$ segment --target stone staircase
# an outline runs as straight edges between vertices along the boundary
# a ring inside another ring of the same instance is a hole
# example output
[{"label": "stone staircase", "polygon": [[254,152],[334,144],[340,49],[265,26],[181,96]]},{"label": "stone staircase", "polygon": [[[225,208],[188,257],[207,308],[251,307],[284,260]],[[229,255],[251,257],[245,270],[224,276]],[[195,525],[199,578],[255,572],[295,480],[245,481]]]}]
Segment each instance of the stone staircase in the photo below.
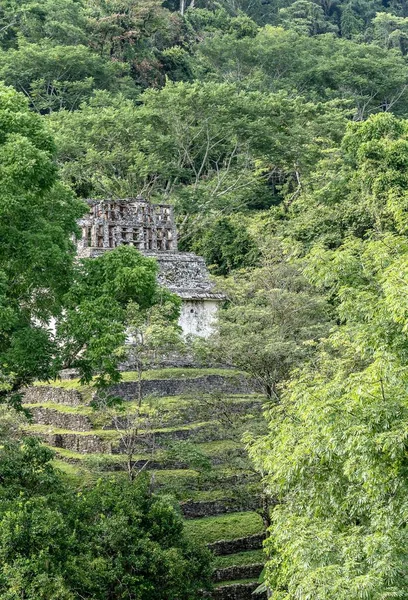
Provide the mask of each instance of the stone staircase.
[{"label": "stone staircase", "polygon": [[[206,543],[215,555],[214,588],[211,597],[217,600],[248,600],[263,596],[253,596],[263,565],[262,544],[264,536],[261,517],[256,512],[259,506],[259,482],[241,443],[229,438],[228,428],[221,422],[227,406],[229,417],[249,430],[258,430],[263,427],[262,400],[243,375],[192,369],[166,369],[167,378],[159,372],[149,373],[149,379],[142,381],[143,394],[160,408],[160,424],[153,430],[156,451],[154,456],[146,457],[142,433],[140,437],[140,455],[135,456],[134,466],[141,469],[149,459],[148,467],[157,488],[173,493],[179,499],[181,510],[186,520],[186,527],[196,539]],[[86,472],[89,461],[100,461],[100,469],[120,472],[123,468],[124,441],[110,422],[101,423],[100,415],[92,408],[91,403],[95,398],[90,389],[79,385],[74,379],[57,384],[32,386],[25,394],[24,404],[31,412],[34,421],[27,428],[27,434],[37,436],[57,451],[56,463],[61,469],[79,477]],[[170,457],[167,448],[180,443],[187,444],[207,460],[210,467],[203,473],[181,457]],[[110,392],[132,405],[137,394],[137,382],[128,380],[111,387]]]}]

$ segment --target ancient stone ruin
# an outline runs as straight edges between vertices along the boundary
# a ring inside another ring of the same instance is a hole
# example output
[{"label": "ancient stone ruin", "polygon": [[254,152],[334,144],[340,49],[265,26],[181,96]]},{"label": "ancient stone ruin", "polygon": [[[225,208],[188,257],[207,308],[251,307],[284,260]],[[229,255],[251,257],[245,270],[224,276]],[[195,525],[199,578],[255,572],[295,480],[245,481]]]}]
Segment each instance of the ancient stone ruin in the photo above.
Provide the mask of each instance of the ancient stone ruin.
[{"label": "ancient stone ruin", "polygon": [[191,334],[206,337],[211,333],[219,303],[224,300],[224,295],[215,292],[203,258],[191,253],[179,252],[177,248],[177,234],[172,206],[167,204],[152,204],[140,197],[115,200],[87,200],[90,208],[89,214],[79,221],[82,232],[82,236],[78,243],[78,256],[83,257],[94,257],[122,245],[131,245],[147,256],[155,258],[159,265],[159,283],[178,295],[183,301],[180,319],[180,324],[185,335]]}]

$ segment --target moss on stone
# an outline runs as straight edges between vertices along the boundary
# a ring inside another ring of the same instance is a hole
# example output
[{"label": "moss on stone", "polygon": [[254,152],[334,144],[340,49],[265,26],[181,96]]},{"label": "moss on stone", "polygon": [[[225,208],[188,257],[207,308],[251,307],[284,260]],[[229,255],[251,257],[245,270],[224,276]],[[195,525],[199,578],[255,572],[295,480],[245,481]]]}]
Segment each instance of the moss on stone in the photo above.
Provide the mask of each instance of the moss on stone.
[{"label": "moss on stone", "polygon": [[186,521],[185,527],[189,535],[194,539],[200,540],[206,543],[211,543],[223,539],[227,540],[245,537],[264,531],[261,516],[254,512],[238,512],[219,516],[212,517],[208,517]]},{"label": "moss on stone", "polygon": [[230,581],[226,581],[215,583],[214,586],[216,588],[227,586],[233,586],[252,583],[254,584],[258,582],[258,579],[252,579],[246,579]]},{"label": "moss on stone", "polygon": [[266,556],[263,550],[259,549],[260,550],[253,550],[232,554],[220,556],[216,556],[214,559],[214,568],[218,569],[231,567],[236,566],[249,565],[263,563],[266,561]]},{"label": "moss on stone", "polygon": [[[210,375],[218,375],[226,377],[233,377],[244,374],[241,371],[232,369],[212,368],[185,368],[170,368],[147,370],[142,373],[142,380],[180,379],[183,378],[195,378]],[[37,381],[33,384],[36,386],[47,385],[53,387],[61,387],[68,390],[77,390],[82,393],[89,390],[94,391],[91,385],[82,385],[77,377],[73,379],[69,379],[46,381]],[[130,382],[137,381],[139,374],[135,371],[125,371],[121,373],[121,381],[126,382]]]}]

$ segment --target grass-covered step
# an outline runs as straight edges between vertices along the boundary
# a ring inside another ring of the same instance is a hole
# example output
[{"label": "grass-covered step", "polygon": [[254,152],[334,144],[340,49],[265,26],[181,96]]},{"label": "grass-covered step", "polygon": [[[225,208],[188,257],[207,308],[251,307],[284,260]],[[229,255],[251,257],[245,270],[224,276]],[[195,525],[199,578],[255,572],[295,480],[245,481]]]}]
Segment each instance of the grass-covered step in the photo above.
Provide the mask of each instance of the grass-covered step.
[{"label": "grass-covered step", "polygon": [[[122,435],[117,430],[101,429],[96,429],[89,431],[73,431],[41,424],[37,424],[24,427],[27,435],[36,435],[52,446],[87,453],[122,453],[125,446],[123,436],[127,437],[126,432]],[[205,423],[205,422],[169,428],[158,428],[138,435],[141,449],[145,447],[145,441],[147,437],[151,438],[154,434],[155,443],[158,447],[165,446],[171,441],[193,439],[222,438],[222,433],[214,423]]]},{"label": "grass-covered step", "polygon": [[117,432],[106,430],[96,430],[80,432],[81,431],[74,432],[45,425],[37,425],[24,426],[24,434],[38,437],[50,446],[74,451],[84,453],[90,453],[111,454],[118,451],[119,443]]},{"label": "grass-covered step", "polygon": [[[233,377],[242,375],[242,371],[226,368],[214,368],[176,367],[174,368],[169,368],[153,369],[147,370],[142,373],[142,380],[184,379],[189,378],[196,378],[208,375],[217,375],[225,377]],[[39,386],[44,385],[56,387],[60,387],[71,390],[73,389],[82,390],[86,387],[81,384],[79,378],[71,378],[67,379],[59,379],[47,382],[41,382],[37,381],[34,385]],[[138,380],[139,376],[138,371],[124,371],[120,374],[123,382],[134,382]]]},{"label": "grass-covered step", "polygon": [[[109,472],[127,471],[127,465],[128,457],[123,454],[93,453],[83,453],[71,450],[49,446],[55,453],[57,458],[72,465],[76,465],[81,469],[90,469],[96,471]],[[168,459],[165,453],[158,451],[153,455],[145,453],[133,455],[131,461],[132,468],[137,471],[140,467],[149,471],[166,470],[172,469],[172,473],[187,469],[186,464],[173,461]]]},{"label": "grass-covered step", "polygon": [[[24,407],[29,410],[35,424],[51,426],[60,429],[78,431],[89,431],[93,428],[98,429],[126,429],[132,421],[133,407],[136,415],[138,408],[136,401],[128,404],[126,414],[130,416],[121,416],[119,412],[114,421],[109,411],[94,410],[92,407],[83,405],[75,406],[64,405],[53,402],[30,403],[25,402]],[[171,427],[173,431],[178,428],[183,429],[187,426],[197,423],[208,423],[212,429],[220,427],[217,421],[217,408],[216,403],[209,412],[204,400],[201,402],[192,398],[171,397],[169,398],[156,398],[146,402],[142,407],[141,412],[151,422],[151,408],[155,411],[154,425],[156,425],[156,431],[168,432]],[[261,419],[261,405],[259,400],[252,401],[241,397],[234,397],[230,400],[229,409],[232,414],[250,414]],[[218,449],[218,457],[216,447],[207,447],[207,454],[211,453],[214,462],[221,462],[226,453],[244,455],[245,451],[241,444],[236,444],[233,452],[232,446]],[[216,435],[212,432],[207,436],[201,436],[200,439],[211,437],[213,443],[219,438],[224,436],[226,432]],[[186,435],[179,434],[178,439],[184,439]]]},{"label": "grass-covered step", "polygon": [[245,580],[259,578],[264,567],[264,563],[255,563],[250,565],[235,565],[228,567],[217,569],[214,571],[213,578],[214,582],[221,582],[235,580]]},{"label": "grass-covered step", "polygon": [[30,386],[24,390],[23,399],[24,404],[29,404],[29,405],[46,403],[59,404],[70,406],[78,406],[85,403],[87,400],[84,395],[84,391],[75,389],[67,389],[63,387],[58,387],[47,385]]},{"label": "grass-covered step", "polygon": [[162,487],[180,500],[196,500],[221,499],[233,495],[248,495],[248,493],[259,496],[260,492],[259,476],[255,474],[246,472],[234,472],[230,469],[225,469],[215,468],[209,473],[202,474],[191,466],[188,470],[191,475],[189,478],[179,478],[180,469],[165,470],[161,470],[155,473],[156,483],[158,487]]},{"label": "grass-covered step", "polygon": [[[144,396],[170,396],[201,392],[202,393],[246,394],[254,390],[252,382],[242,375],[232,377],[223,375],[207,374],[201,377],[187,378],[179,378],[144,380],[141,382],[142,392]],[[133,400],[138,397],[139,385],[138,381],[123,381],[119,383],[111,386],[108,390],[110,394],[123,398],[125,400]]]},{"label": "grass-covered step", "polygon": [[[189,378],[180,378],[145,380],[141,382],[142,392],[145,397],[152,396],[163,397],[197,393],[249,394],[253,391],[251,382],[243,376],[229,377],[218,375],[206,375],[201,377]],[[89,386],[68,387],[63,385],[38,385],[27,388],[24,393],[24,403],[33,403],[50,402],[75,406],[82,404],[89,404],[95,394],[94,390]],[[127,401],[135,400],[138,396],[139,388],[138,382],[124,381],[108,387],[107,393],[121,398]],[[62,384],[66,382],[58,382]]]},{"label": "grass-covered step", "polygon": [[92,430],[93,426],[92,422],[89,416],[78,411],[77,411],[72,407],[63,407],[66,408],[71,409],[69,412],[60,410],[60,406],[56,407],[52,407],[41,405],[24,405],[30,412],[34,423],[47,426],[52,426],[60,429],[76,431],[88,431]]},{"label": "grass-covered step", "polygon": [[249,536],[263,533],[263,525],[261,517],[256,512],[240,512],[218,516],[209,517],[186,521],[185,526],[189,535],[194,539],[203,543],[210,544],[219,543],[220,540],[227,541]]},{"label": "grass-covered step", "polygon": [[260,600],[264,600],[266,597],[266,593],[254,596],[253,593],[259,585],[259,580],[249,579],[247,580],[240,580],[232,582],[229,581],[217,583],[211,595],[212,600],[253,600],[256,598]]},{"label": "grass-covered step", "polygon": [[249,495],[243,494],[237,497],[221,498],[201,500],[190,500],[182,501],[180,505],[183,515],[187,519],[193,519],[244,511],[255,510],[260,506],[259,496]]},{"label": "grass-covered step", "polygon": [[[157,413],[157,417],[165,426],[174,426],[182,424],[187,424],[196,421],[220,420],[224,416],[233,418],[238,415],[251,414],[260,418],[262,414],[262,399],[259,395],[253,394],[241,395],[243,394],[224,396],[219,399],[213,396],[206,394],[189,394],[191,395],[163,397],[152,396],[145,398],[141,411],[142,413],[147,413],[153,408]],[[135,406],[135,412],[138,404],[130,401],[129,407]],[[122,422],[118,418],[116,422]]]},{"label": "grass-covered step", "polygon": [[[230,377],[241,376],[243,373],[237,369],[204,367],[203,368],[191,367],[170,367],[168,368],[164,368],[147,370],[142,373],[142,379],[145,380],[172,379],[177,379],[196,378],[208,375],[216,375],[224,377]],[[138,373],[135,371],[124,371],[122,374],[122,381],[136,381],[138,378]]]},{"label": "grass-covered step", "polygon": [[[154,395],[159,396],[171,396],[194,392],[210,393],[209,392],[240,394],[250,393],[253,389],[253,383],[240,372],[226,369],[165,369],[148,371],[143,374],[142,381],[142,390],[144,396]],[[48,401],[72,405],[80,404],[82,402],[89,403],[94,393],[92,386],[83,386],[77,378],[68,380],[58,380],[50,382],[38,382],[33,386],[25,391],[27,403],[43,402],[46,394]],[[124,372],[120,383],[112,385],[109,389],[110,393],[121,397],[127,400],[132,400],[138,397],[138,377],[136,372]]]},{"label": "grass-covered step", "polygon": [[240,553],[253,550],[260,549],[262,548],[265,537],[265,532],[256,533],[233,539],[221,539],[207,544],[209,549],[216,555],[226,555]]},{"label": "grass-covered step", "polygon": [[232,554],[220,555],[215,556],[214,561],[214,569],[223,569],[228,568],[234,566],[242,566],[256,564],[261,564],[265,562],[265,554],[262,548],[253,550],[249,550],[242,552]]}]

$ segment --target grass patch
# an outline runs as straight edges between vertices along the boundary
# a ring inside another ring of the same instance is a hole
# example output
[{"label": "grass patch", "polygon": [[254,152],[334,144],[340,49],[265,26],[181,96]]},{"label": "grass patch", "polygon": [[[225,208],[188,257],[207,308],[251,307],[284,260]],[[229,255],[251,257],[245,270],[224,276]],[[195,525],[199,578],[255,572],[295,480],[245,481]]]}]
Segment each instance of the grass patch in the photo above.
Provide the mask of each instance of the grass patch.
[{"label": "grass patch", "polygon": [[[218,375],[226,377],[233,377],[244,374],[241,371],[233,369],[209,368],[166,368],[162,369],[147,370],[142,375],[143,380],[179,379],[186,378],[196,378],[208,375]],[[69,390],[77,390],[84,394],[86,392],[92,392],[95,390],[89,385],[81,385],[80,380],[77,378],[67,380],[37,381],[32,385],[39,386],[43,386],[60,387]],[[135,371],[128,371],[120,373],[122,374],[121,382],[130,382],[137,381],[139,374]]]},{"label": "grass patch", "polygon": [[[142,374],[142,379],[147,380],[195,378],[196,378],[208,375],[218,375],[228,377],[233,377],[242,374],[240,371],[231,369],[211,368],[166,368],[162,369],[148,370]],[[137,372],[130,371],[122,373],[122,381],[136,381],[138,377]]]},{"label": "grass patch", "polygon": [[62,460],[58,459],[58,457],[52,460],[52,465],[55,469],[56,468],[65,474],[70,476],[75,477],[79,476],[78,468],[77,467]]},{"label": "grass patch", "polygon": [[164,486],[180,482],[181,485],[184,485],[190,482],[192,483],[196,481],[199,476],[198,472],[192,469],[168,469],[164,470],[156,470],[151,471],[157,484]]},{"label": "grass patch", "polygon": [[239,553],[222,556],[216,556],[214,559],[214,568],[218,569],[231,567],[232,566],[240,566],[256,564],[261,563],[265,563],[266,559],[266,555],[262,549],[258,549]]},{"label": "grass patch", "polygon": [[35,434],[66,434],[86,437],[87,436],[95,436],[99,437],[103,439],[112,440],[117,440],[119,437],[118,432],[114,430],[107,430],[97,429],[89,431],[76,431],[59,428],[54,427],[50,425],[33,424],[33,425],[24,426],[23,431],[28,434],[32,433]]},{"label": "grass patch", "polygon": [[216,588],[241,584],[254,583],[258,583],[259,579],[244,579],[240,580],[228,581],[221,582],[214,584],[215,589]]},{"label": "grass patch", "polygon": [[228,540],[249,536],[263,531],[263,525],[261,517],[256,512],[241,512],[212,517],[208,517],[186,521],[185,526],[186,532],[194,539],[206,543],[210,543],[225,539]]},{"label": "grass patch", "polygon": [[61,413],[72,414],[78,414],[86,416],[91,416],[95,411],[91,407],[87,406],[75,406],[63,405],[58,403],[44,402],[40,402],[36,403],[26,403],[22,405],[29,410],[32,408],[42,408],[57,411]]},{"label": "grass patch", "polygon": [[225,452],[229,451],[243,448],[243,444],[234,440],[222,440],[218,441],[203,442],[196,444],[197,449],[207,456],[211,457],[216,456]]}]

